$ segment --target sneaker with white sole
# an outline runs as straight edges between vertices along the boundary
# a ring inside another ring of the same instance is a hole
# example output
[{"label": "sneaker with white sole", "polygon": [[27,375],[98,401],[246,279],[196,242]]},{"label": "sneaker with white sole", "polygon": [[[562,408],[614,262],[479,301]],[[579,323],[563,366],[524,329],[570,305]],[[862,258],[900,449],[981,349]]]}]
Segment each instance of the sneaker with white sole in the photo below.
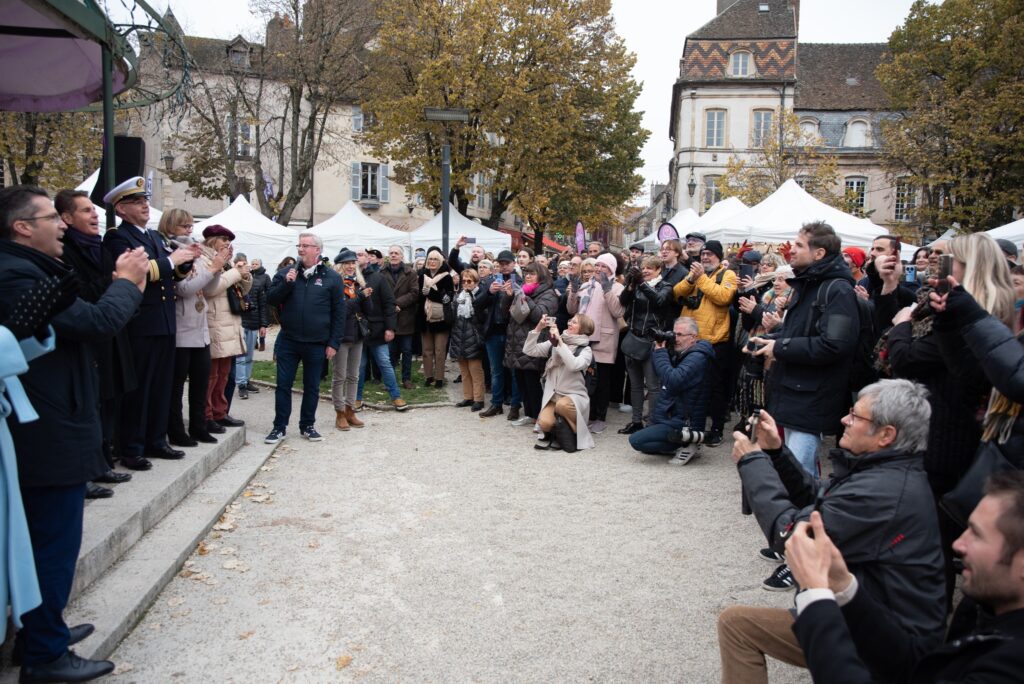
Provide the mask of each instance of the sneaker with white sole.
[{"label": "sneaker with white sole", "polygon": [[762,586],[765,590],[779,592],[793,590],[796,586],[796,582],[791,570],[787,564],[781,564],[771,576],[763,581]]},{"label": "sneaker with white sole", "polygon": [[699,450],[686,447],[680,447],[675,452],[669,463],[673,465],[685,465],[695,458],[699,456]]},{"label": "sneaker with white sole", "polygon": [[785,563],[785,558],[782,554],[777,552],[770,548],[761,548],[757,554],[759,559],[776,564]]},{"label": "sneaker with white sole", "polygon": [[265,438],[264,441],[265,444],[274,444],[278,443],[284,439],[286,431],[283,429],[274,428]]},{"label": "sneaker with white sole", "polygon": [[618,407],[618,411],[622,413],[626,413],[627,414],[632,413],[632,406],[629,404],[620,404]]},{"label": "sneaker with white sole", "polygon": [[517,427],[529,425],[533,423],[533,419],[526,416],[523,416],[519,418],[511,421],[511,425]]},{"label": "sneaker with white sole", "polygon": [[323,440],[322,436],[313,426],[303,429],[301,433],[302,437],[312,442],[318,442]]},{"label": "sneaker with white sole", "polygon": [[606,428],[606,422],[599,420],[594,420],[589,423],[588,426],[589,431],[594,434],[599,434],[603,433]]}]

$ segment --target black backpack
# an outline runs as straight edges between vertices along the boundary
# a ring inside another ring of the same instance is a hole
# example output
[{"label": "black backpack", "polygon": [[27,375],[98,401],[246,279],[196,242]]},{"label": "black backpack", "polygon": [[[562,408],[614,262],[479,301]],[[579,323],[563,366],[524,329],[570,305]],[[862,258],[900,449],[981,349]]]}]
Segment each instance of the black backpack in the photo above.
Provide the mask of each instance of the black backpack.
[{"label": "black backpack", "polygon": [[[856,392],[879,378],[874,366],[875,346],[880,333],[876,330],[874,314],[871,303],[853,293],[858,313],[858,337],[850,372],[850,391]],[[819,287],[816,295],[815,308],[818,313],[817,317],[810,316],[804,336],[809,336],[812,325],[823,316],[832,286],[840,280],[832,278],[824,288]]]}]

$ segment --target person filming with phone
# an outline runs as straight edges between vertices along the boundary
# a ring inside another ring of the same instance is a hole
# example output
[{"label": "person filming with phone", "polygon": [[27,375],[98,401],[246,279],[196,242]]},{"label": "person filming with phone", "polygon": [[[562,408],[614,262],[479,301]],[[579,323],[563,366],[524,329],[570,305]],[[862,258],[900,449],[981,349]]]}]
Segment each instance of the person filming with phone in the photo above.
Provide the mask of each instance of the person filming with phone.
[{"label": "person filming with phone", "polygon": [[[735,432],[732,455],[753,512],[771,546],[780,552],[797,524],[807,520],[815,509],[860,585],[887,604],[900,628],[924,641],[941,639],[946,617],[941,543],[934,503],[920,453],[926,448],[930,410],[925,387],[905,379],[888,379],[864,387],[851,411],[842,419],[844,430],[837,449],[831,451],[832,477],[820,486],[794,459],[792,451],[782,444],[774,418],[765,410],[757,414],[755,442],[742,432]],[[793,665],[805,667],[804,655],[792,631],[793,617],[788,609],[735,606],[724,610],[717,620],[724,681],[766,681],[765,654]],[[788,588],[796,585],[787,567]]]}]

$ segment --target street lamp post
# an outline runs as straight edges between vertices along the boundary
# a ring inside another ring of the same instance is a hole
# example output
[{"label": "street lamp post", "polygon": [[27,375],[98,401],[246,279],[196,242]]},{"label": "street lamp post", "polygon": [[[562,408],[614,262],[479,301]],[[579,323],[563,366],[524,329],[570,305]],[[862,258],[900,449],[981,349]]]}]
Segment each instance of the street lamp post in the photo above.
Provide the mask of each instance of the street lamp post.
[{"label": "street lamp post", "polygon": [[[442,253],[447,257],[449,249],[450,201],[450,145],[447,141],[447,133],[445,142],[442,146],[442,184],[441,189],[442,211]],[[425,120],[432,121],[468,123],[469,119],[469,110],[454,108],[441,108],[425,107],[424,112]]]}]

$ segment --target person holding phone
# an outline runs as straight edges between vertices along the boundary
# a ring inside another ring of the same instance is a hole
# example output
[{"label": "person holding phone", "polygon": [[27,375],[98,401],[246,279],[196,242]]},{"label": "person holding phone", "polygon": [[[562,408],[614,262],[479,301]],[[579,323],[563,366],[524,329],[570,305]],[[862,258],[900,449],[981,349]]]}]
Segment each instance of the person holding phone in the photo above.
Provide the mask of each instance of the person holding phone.
[{"label": "person holding phone", "polygon": [[459,407],[470,407],[473,413],[484,409],[484,393],[485,381],[482,360],[486,354],[483,326],[483,309],[475,304],[475,295],[481,280],[473,268],[465,268],[460,275],[461,289],[450,304],[453,310],[449,350],[450,357],[458,362],[463,380],[463,400],[455,405]]},{"label": "person holding phone", "polygon": [[491,405],[479,414],[482,419],[503,414],[503,402],[510,402],[509,420],[518,420],[522,401],[514,374],[503,366],[509,316],[508,312],[512,299],[510,282],[522,281],[515,271],[515,255],[509,250],[502,250],[496,258],[495,273],[488,278],[482,279],[475,298],[475,305],[484,311],[484,322],[485,342],[491,374]]},{"label": "person holding phone", "polygon": [[513,289],[513,282],[506,280],[504,296],[510,298],[504,363],[515,375],[517,384],[522,395],[524,415],[512,423],[518,426],[535,424],[540,412],[542,398],[541,375],[545,362],[526,353],[524,347],[529,331],[545,317],[554,315],[557,307],[557,299],[550,273],[545,267],[530,262],[523,270],[524,281],[521,288]]}]

